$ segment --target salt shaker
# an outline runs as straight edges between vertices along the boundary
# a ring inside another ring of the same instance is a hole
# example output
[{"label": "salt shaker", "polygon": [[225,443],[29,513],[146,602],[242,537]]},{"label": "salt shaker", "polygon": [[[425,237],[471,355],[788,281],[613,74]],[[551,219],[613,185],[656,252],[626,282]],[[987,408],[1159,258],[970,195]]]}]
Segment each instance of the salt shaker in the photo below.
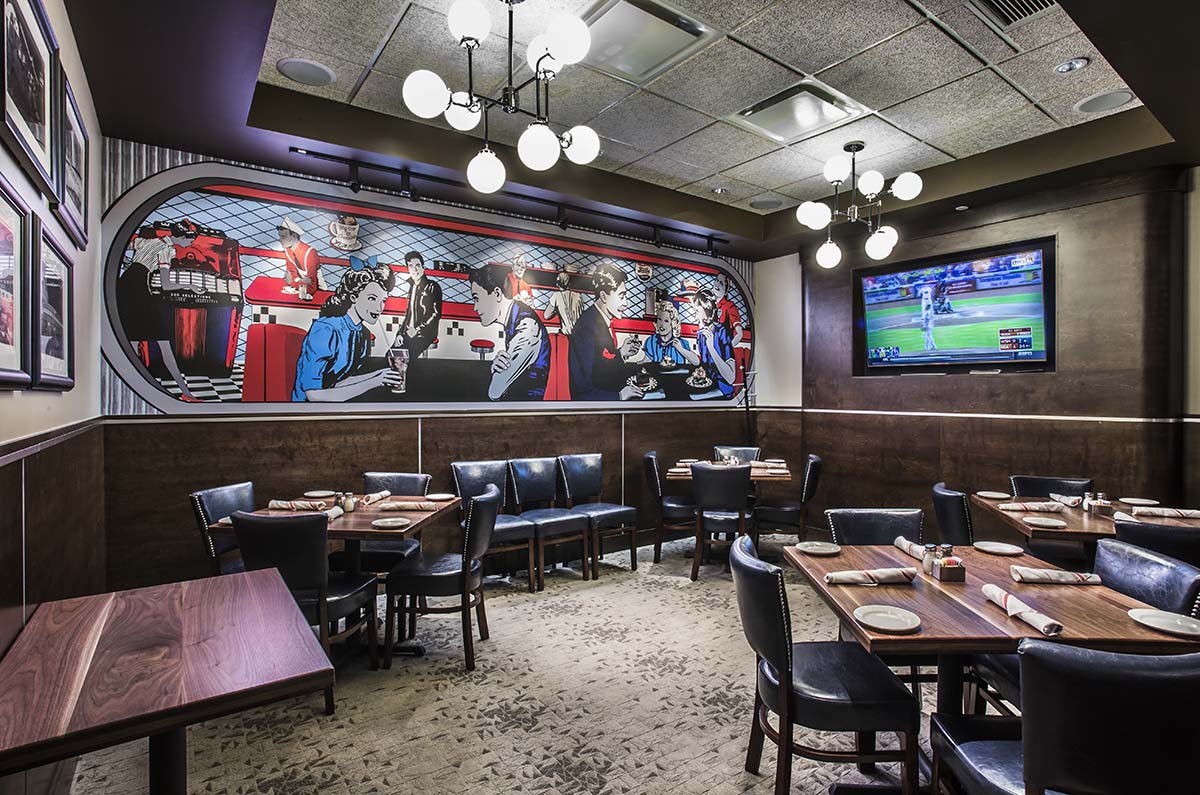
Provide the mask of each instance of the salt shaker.
[{"label": "salt shaker", "polygon": [[937,544],[924,544],[924,554],[922,562],[923,571],[927,574],[932,574],[934,562],[937,556]]}]

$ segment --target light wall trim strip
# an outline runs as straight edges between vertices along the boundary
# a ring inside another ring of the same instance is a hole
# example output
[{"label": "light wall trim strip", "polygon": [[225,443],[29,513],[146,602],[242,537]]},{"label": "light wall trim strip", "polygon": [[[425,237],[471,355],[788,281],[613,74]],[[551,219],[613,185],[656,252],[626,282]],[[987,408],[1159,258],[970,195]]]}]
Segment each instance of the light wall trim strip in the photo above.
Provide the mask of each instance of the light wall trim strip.
[{"label": "light wall trim strip", "polygon": [[975,419],[1057,421],[1169,424],[1188,422],[1200,422],[1200,418],[1162,417],[1137,417],[1019,414],[882,410],[780,407],[755,407],[755,411],[763,412],[772,411],[800,413],[932,417]]}]

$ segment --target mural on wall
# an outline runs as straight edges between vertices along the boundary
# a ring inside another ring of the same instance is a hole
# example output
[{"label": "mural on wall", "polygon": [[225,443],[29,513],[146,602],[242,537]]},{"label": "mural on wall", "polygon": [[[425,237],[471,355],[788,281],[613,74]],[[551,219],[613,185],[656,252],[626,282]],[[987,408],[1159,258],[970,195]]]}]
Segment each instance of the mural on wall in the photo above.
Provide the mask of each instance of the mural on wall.
[{"label": "mural on wall", "polygon": [[741,396],[752,353],[751,309],[740,282],[714,260],[614,245],[596,234],[583,239],[547,235],[528,224],[495,225],[500,217],[436,207],[457,217],[424,213],[315,196],[292,189],[224,181],[184,185],[129,217],[112,243],[105,276],[111,332],[127,364],[123,377],[137,390],[131,372],[177,404],[275,404],[275,410],[330,403],[415,404],[487,404],[556,401],[735,401]]}]

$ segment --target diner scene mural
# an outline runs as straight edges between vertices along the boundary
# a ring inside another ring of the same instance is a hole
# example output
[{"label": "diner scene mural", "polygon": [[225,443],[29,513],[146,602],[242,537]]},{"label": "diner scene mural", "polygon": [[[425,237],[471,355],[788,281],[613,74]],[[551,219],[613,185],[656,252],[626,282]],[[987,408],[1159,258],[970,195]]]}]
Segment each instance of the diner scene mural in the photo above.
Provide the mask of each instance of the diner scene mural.
[{"label": "diner scene mural", "polygon": [[423,214],[419,215],[237,184],[214,184],[182,191],[135,220],[109,259],[114,335],[149,385],[179,401],[258,404],[303,403],[528,403],[546,401],[734,401],[740,395],[752,354],[750,303],[736,279],[716,265],[656,252],[652,255],[611,246]]}]

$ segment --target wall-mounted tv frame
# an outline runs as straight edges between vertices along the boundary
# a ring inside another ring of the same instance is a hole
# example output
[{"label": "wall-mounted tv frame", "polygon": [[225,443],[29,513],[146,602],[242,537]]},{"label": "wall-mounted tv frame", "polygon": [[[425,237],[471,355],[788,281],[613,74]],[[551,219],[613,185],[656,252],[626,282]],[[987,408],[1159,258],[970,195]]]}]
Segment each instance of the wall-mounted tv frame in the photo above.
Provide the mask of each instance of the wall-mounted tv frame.
[{"label": "wall-mounted tv frame", "polygon": [[1052,236],[853,270],[852,275],[854,338],[854,376],[1019,372],[1052,372],[1055,368],[1055,293],[1056,237]]}]

